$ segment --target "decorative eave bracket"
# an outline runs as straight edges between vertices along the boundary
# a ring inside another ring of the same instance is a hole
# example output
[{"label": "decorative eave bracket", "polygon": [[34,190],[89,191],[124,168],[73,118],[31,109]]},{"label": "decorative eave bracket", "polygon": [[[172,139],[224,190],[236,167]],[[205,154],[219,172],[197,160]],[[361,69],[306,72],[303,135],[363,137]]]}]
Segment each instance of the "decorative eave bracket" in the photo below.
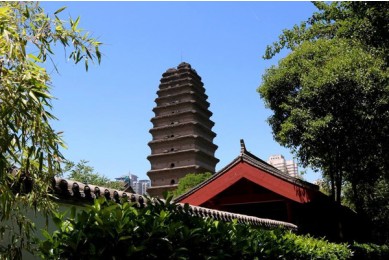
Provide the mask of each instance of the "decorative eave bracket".
[{"label": "decorative eave bracket", "polygon": [[240,139],[241,153],[241,155],[247,152],[245,144],[243,139]]}]

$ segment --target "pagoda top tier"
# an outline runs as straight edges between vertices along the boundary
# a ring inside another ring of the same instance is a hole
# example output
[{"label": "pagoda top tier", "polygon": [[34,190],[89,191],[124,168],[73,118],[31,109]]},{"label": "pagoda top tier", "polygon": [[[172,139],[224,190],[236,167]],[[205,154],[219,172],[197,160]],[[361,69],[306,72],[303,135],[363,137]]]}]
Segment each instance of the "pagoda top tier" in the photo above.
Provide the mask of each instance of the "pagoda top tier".
[{"label": "pagoda top tier", "polygon": [[201,81],[201,77],[197,74],[196,70],[192,68],[190,64],[185,62],[181,62],[177,67],[178,68],[171,68],[167,69],[165,73],[162,74],[163,77],[165,77],[176,73],[182,71],[189,71],[193,72]]}]

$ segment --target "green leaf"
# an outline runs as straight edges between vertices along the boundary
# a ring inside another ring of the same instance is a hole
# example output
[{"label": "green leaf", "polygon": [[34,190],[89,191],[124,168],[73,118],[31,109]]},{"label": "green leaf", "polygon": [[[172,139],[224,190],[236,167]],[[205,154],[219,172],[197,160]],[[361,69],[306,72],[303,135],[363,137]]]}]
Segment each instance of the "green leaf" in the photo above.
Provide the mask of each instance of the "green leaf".
[{"label": "green leaf", "polygon": [[39,103],[39,101],[35,95],[31,90],[29,93],[28,93],[31,98],[37,103]]},{"label": "green leaf", "polygon": [[72,206],[74,207],[71,207],[70,216],[71,219],[74,219],[76,215],[76,207]]},{"label": "green leaf", "polygon": [[78,24],[80,20],[80,17],[77,17],[76,21],[74,22],[72,26],[72,30],[75,31],[77,28]]},{"label": "green leaf", "polygon": [[60,228],[62,225],[62,219],[57,216],[55,216],[52,218],[54,223],[57,227],[58,228]]},{"label": "green leaf", "polygon": [[56,15],[66,9],[68,7],[62,7],[53,13],[55,14]]},{"label": "green leaf", "polygon": [[119,239],[119,241],[127,240],[132,238],[132,236],[121,236]]},{"label": "green leaf", "polygon": [[32,54],[28,54],[27,56],[31,59],[36,62],[42,62],[42,60],[37,57],[36,56]]}]

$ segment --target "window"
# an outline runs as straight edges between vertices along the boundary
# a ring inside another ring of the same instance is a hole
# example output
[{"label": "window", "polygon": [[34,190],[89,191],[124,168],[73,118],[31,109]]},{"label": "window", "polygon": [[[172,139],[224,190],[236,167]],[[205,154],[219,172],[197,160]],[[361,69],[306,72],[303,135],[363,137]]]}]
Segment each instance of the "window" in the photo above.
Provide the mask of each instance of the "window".
[{"label": "window", "polygon": [[174,168],[175,166],[174,162],[173,164],[172,162],[170,165],[171,168]]},{"label": "window", "polygon": [[176,184],[175,183],[175,180],[173,178],[170,183],[172,185]]}]

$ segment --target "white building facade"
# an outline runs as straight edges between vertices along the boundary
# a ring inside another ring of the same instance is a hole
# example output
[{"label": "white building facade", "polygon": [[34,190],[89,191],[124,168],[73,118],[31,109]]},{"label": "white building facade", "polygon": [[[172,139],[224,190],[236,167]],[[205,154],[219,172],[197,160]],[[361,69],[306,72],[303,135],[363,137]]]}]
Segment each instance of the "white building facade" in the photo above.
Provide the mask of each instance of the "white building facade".
[{"label": "white building facade", "polygon": [[297,163],[293,160],[285,160],[285,159],[283,155],[274,155],[270,156],[267,162],[268,163],[281,171],[291,176],[296,177],[298,176],[298,167]]},{"label": "white building facade", "polygon": [[138,176],[134,174],[130,173],[129,174],[121,177],[115,178],[116,180],[121,181],[122,181],[128,185],[129,184],[135,193],[138,194],[142,195],[147,194],[147,187],[148,189],[151,185],[151,181],[146,179],[144,180],[139,180]]}]

